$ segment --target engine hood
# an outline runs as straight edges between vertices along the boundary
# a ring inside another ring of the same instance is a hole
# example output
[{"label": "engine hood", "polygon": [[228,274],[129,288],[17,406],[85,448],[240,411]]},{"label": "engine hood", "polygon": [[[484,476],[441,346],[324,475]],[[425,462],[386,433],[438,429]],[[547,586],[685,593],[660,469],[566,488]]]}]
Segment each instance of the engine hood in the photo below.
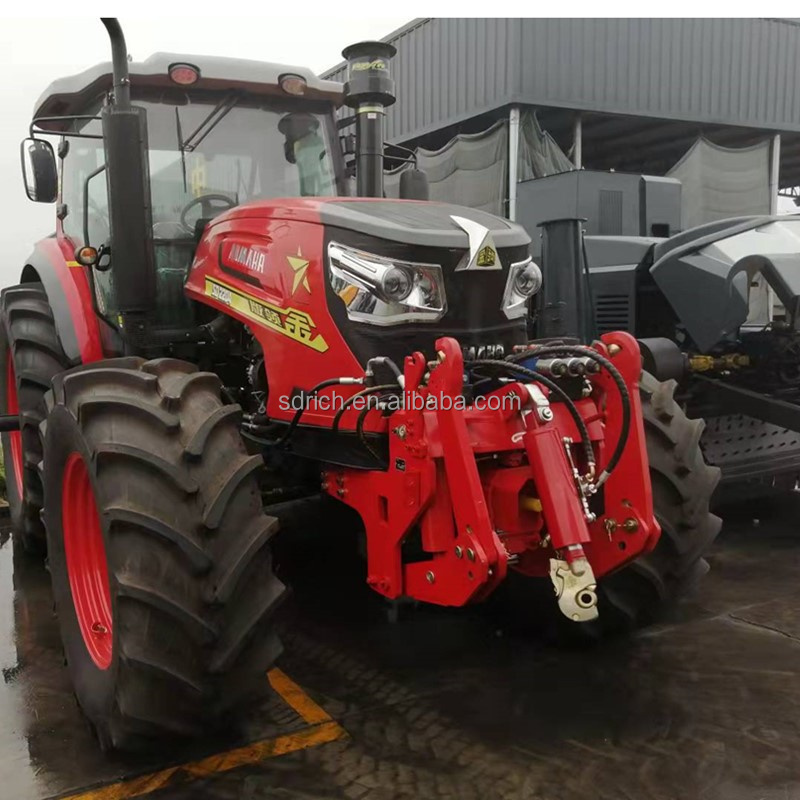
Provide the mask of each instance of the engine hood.
[{"label": "engine hood", "polygon": [[685,232],[656,245],[650,274],[700,350],[706,351],[732,335],[736,335],[747,319],[749,310],[748,295],[749,284],[755,274],[761,273],[789,312],[800,311],[800,214],[774,217],[740,218],[707,225]]},{"label": "engine hood", "polygon": [[521,226],[499,217],[477,210],[451,204],[425,201],[361,198],[301,198],[261,201],[241,205],[215,218],[212,225],[235,219],[249,218],[280,219],[314,222],[404,244],[413,244],[423,246],[467,249],[470,244],[469,235],[453,218],[465,219],[484,228],[493,240],[497,249],[530,245],[530,238]]},{"label": "engine hood", "polygon": [[[204,270],[219,271],[215,279],[224,290],[233,278],[248,284],[239,294],[257,287],[280,313],[293,308],[310,313],[326,343],[341,337],[362,366],[372,356],[387,355],[399,363],[412,351],[435,353],[435,340],[448,335],[477,352],[510,352],[510,348],[527,340],[527,322],[525,314],[508,316],[504,304],[512,267],[523,263],[529,256],[530,237],[519,225],[483,212],[451,204],[405,200],[338,198],[297,198],[271,200],[240,205],[216,217],[205,229],[189,280],[195,297],[219,299],[207,284]],[[399,316],[389,323],[371,322],[363,315],[355,319],[331,279],[329,249],[332,244],[375,256],[421,265],[434,265],[441,269],[444,303],[443,313],[436,319],[403,321]]]}]

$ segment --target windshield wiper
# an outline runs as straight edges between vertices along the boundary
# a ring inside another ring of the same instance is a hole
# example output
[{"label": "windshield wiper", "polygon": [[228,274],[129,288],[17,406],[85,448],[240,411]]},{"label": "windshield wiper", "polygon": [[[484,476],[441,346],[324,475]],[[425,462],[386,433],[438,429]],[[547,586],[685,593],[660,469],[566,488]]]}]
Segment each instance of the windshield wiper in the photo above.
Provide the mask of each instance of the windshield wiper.
[{"label": "windshield wiper", "polygon": [[231,93],[223,98],[204,120],[200,124],[180,145],[181,151],[193,152],[213,130],[238,103],[241,96],[235,93]]},{"label": "windshield wiper", "polygon": [[175,106],[176,125],[177,141],[181,156],[181,161],[183,184],[184,194],[188,193],[186,164],[185,153],[182,136],[182,129],[178,106]]},{"label": "windshield wiper", "polygon": [[[184,193],[188,193],[186,161],[185,156],[186,151],[193,152],[197,147],[239,102],[240,96],[235,93],[230,93],[223,98],[192,133],[184,141],[178,106],[175,106],[177,140],[181,157],[181,162]],[[196,141],[192,140],[199,136]]]}]

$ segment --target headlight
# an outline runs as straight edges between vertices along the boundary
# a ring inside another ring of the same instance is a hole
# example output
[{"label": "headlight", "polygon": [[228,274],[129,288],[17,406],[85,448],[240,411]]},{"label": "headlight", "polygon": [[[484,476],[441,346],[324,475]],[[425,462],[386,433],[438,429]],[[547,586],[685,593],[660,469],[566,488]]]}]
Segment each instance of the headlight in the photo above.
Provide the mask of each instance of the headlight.
[{"label": "headlight", "polygon": [[440,320],[446,310],[446,304],[442,268],[438,265],[408,262],[376,255],[332,242],[328,245],[328,252],[331,286],[346,306],[349,319],[366,323],[385,326],[414,322],[432,322]]},{"label": "headlight", "polygon": [[514,319],[526,315],[527,302],[542,286],[542,274],[538,265],[530,257],[524,261],[512,264],[509,271],[505,289],[502,307],[507,319]]}]

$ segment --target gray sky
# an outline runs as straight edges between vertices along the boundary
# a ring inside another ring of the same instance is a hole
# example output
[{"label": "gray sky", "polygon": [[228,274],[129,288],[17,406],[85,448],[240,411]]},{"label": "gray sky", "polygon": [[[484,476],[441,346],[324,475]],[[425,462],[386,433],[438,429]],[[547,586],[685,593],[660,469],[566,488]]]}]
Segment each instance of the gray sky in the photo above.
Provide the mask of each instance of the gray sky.
[{"label": "gray sky", "polygon": [[[35,101],[54,78],[78,72],[110,57],[106,33],[98,19],[83,17],[58,18],[46,17],[35,19],[0,19],[0,94],[3,103],[0,118],[0,249],[0,287],[15,283],[34,242],[54,230],[55,205],[31,203],[26,197],[21,179],[19,145],[27,131]],[[202,18],[187,14],[179,18],[120,18],[132,58],[139,61],[157,51],[249,58],[305,66],[317,72],[339,63],[342,48],[358,40],[382,37],[408,21],[411,17],[319,17],[226,17]]]}]

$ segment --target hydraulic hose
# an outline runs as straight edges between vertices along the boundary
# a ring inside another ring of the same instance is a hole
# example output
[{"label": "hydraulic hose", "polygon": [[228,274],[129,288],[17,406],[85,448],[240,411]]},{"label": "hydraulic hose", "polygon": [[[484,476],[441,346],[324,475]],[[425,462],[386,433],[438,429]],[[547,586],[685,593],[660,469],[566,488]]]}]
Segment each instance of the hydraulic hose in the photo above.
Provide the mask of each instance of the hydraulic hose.
[{"label": "hydraulic hose", "polygon": [[367,404],[360,412],[357,419],[356,428],[357,434],[361,443],[364,447],[373,457],[376,461],[384,467],[385,461],[368,440],[363,429],[364,424],[367,414],[375,408]]},{"label": "hydraulic hose", "polygon": [[376,393],[393,390],[400,391],[400,387],[395,384],[384,384],[366,388],[356,393],[345,400],[335,414],[332,425],[332,432],[338,432],[340,422],[344,412],[360,398]]},{"label": "hydraulic hose", "polygon": [[622,407],[622,422],[619,436],[609,461],[597,479],[596,486],[601,486],[616,466],[622,456],[630,429],[631,419],[630,399],[627,387],[620,373],[610,361],[595,350],[589,347],[580,345],[543,345],[509,356],[508,360],[513,363],[518,359],[537,357],[543,355],[552,356],[564,354],[583,356],[596,362],[609,373],[618,389],[620,395]]},{"label": "hydraulic hose", "polygon": [[367,363],[367,374],[372,376],[372,365],[377,364],[381,364],[387,366],[392,372],[397,380],[398,385],[402,388],[404,385],[404,376],[397,364],[390,358],[386,356],[379,356],[370,359]]},{"label": "hydraulic hose", "polygon": [[[286,444],[294,432],[302,416],[306,409],[305,401],[297,410],[284,433],[270,444],[274,446],[278,446]],[[304,399],[309,399],[317,395],[319,392],[328,387],[342,384],[342,378],[331,378],[323,381],[314,386],[306,395]]]},{"label": "hydraulic hose", "polygon": [[573,401],[565,391],[556,383],[549,378],[534,370],[529,369],[511,361],[495,359],[481,359],[465,363],[465,366],[471,367],[484,365],[503,369],[514,372],[540,383],[546,387],[562,401],[570,414],[579,431],[587,463],[593,467],[596,462],[589,435],[588,429],[584,420]]},{"label": "hydraulic hose", "polygon": [[[394,384],[384,384],[379,386],[368,387],[358,392],[346,399],[334,417],[331,430],[338,433],[340,421],[345,411],[358,399],[378,392],[401,391],[400,385]],[[306,407],[305,402],[295,413],[287,428],[278,439],[270,441],[259,439],[260,442],[272,446],[277,446],[287,443],[297,427]],[[354,380],[344,381],[340,378],[324,380],[315,386],[305,395],[305,399],[311,398],[327,387],[334,385],[352,384]],[[359,436],[363,444],[377,460],[381,460],[363,436],[363,432],[359,430]],[[250,423],[249,428],[253,430],[267,427]],[[359,416],[358,421],[362,426],[366,413]],[[367,404],[365,410],[371,410],[371,406]]]}]

